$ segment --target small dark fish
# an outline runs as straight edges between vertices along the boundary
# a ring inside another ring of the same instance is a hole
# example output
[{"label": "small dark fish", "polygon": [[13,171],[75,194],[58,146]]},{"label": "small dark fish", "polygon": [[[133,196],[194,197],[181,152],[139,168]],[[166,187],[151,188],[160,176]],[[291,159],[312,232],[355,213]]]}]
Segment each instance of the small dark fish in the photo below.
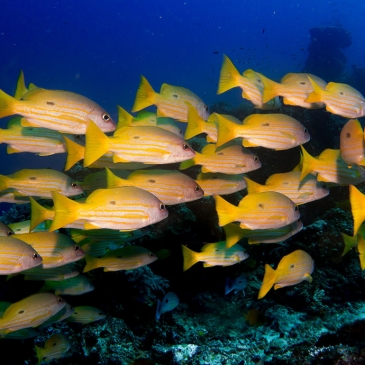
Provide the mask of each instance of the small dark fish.
[{"label": "small dark fish", "polygon": [[219,54],[219,51],[214,51],[213,54]]},{"label": "small dark fish", "polygon": [[177,307],[179,303],[179,299],[175,293],[171,292],[170,292],[166,294],[162,300],[163,301],[157,300],[156,319],[157,320],[159,320],[161,314],[172,310]]},{"label": "small dark fish", "polygon": [[244,274],[242,274],[233,280],[227,277],[226,279],[225,290],[225,295],[229,294],[233,289],[235,294],[240,291],[242,290],[244,294],[245,296],[245,294],[244,290],[247,285],[247,280]]},{"label": "small dark fish", "polygon": [[265,28],[263,28],[262,33],[265,33]]}]

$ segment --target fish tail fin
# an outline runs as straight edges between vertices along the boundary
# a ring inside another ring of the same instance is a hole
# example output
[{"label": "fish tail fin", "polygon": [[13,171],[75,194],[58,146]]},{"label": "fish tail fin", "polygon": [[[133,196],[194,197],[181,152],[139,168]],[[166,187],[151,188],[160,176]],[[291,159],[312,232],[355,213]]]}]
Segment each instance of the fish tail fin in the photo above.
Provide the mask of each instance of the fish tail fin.
[{"label": "fish tail fin", "polygon": [[25,83],[24,74],[22,70],[21,70],[17,81],[16,90],[14,96],[15,99],[19,100],[29,91],[26,87]]},{"label": "fish tail fin", "polygon": [[4,175],[0,175],[0,191],[6,190],[9,186],[9,179],[8,177]]},{"label": "fish tail fin", "polygon": [[217,140],[216,147],[219,147],[228,142],[236,138],[236,127],[237,125],[221,115],[215,113],[218,127],[218,136]]},{"label": "fish tail fin", "polygon": [[181,245],[182,249],[183,257],[183,271],[185,271],[198,262],[199,262],[199,253],[196,252],[190,249],[183,245]]},{"label": "fish tail fin", "polygon": [[362,270],[364,270],[365,268],[365,258],[364,254],[365,250],[365,241],[362,235],[358,235],[358,241],[357,248],[359,255],[360,265]]},{"label": "fish tail fin", "polygon": [[265,103],[278,96],[279,96],[277,86],[281,85],[276,82],[268,78],[261,74],[260,73],[260,78],[264,86],[262,94],[262,102]]},{"label": "fish tail fin", "polygon": [[225,55],[224,54],[223,62],[220,73],[220,77],[219,82],[217,94],[220,94],[233,88],[239,86],[239,85],[238,81],[240,77],[243,77],[241,75],[230,59]]},{"label": "fish tail fin", "polygon": [[4,91],[0,90],[0,118],[6,117],[15,114],[14,110],[14,106],[17,102],[17,100],[13,97],[5,93]]},{"label": "fish tail fin", "polygon": [[239,225],[233,223],[229,223],[223,227],[224,231],[226,235],[226,249],[230,248],[243,238],[245,236],[245,232],[246,230],[241,228]]},{"label": "fish tail fin", "polygon": [[184,103],[188,106],[188,111],[187,126],[184,137],[186,140],[204,132],[205,130],[205,123],[206,123],[203,118],[199,115],[195,107],[191,104],[187,102]]},{"label": "fish tail fin", "polygon": [[314,90],[311,92],[305,100],[305,102],[310,103],[321,102],[322,100],[322,96],[324,91],[312,78],[308,76],[308,78],[313,87]]},{"label": "fish tail fin", "polygon": [[64,227],[64,226],[77,220],[78,218],[78,212],[80,204],[72,200],[57,192],[53,191],[52,193],[52,197],[54,204],[55,215],[49,230],[51,232],[60,228]]},{"label": "fish tail fin", "polygon": [[358,235],[354,236],[349,236],[341,232],[342,238],[343,238],[344,246],[345,246],[342,255],[343,256],[354,247],[358,246],[357,245]]},{"label": "fish tail fin", "polygon": [[302,162],[302,167],[300,181],[301,181],[309,174],[314,171],[316,163],[317,160],[307,152],[303,146],[301,144],[302,156],[301,160]]},{"label": "fish tail fin", "polygon": [[83,273],[96,269],[100,267],[99,264],[100,259],[99,258],[88,255],[85,255],[86,265],[83,270]]},{"label": "fish tail fin", "polygon": [[68,138],[64,136],[63,137],[64,143],[67,151],[67,155],[66,162],[64,170],[66,171],[68,170],[78,162],[84,158],[85,152],[85,147],[81,145],[80,145]]},{"label": "fish tail fin", "polygon": [[107,189],[121,186],[125,186],[124,181],[125,180],[115,175],[109,168],[105,168],[106,174]]},{"label": "fish tail fin", "polygon": [[109,143],[108,138],[94,122],[89,121],[86,132],[86,140],[84,162],[84,168],[90,165],[97,160],[106,153],[108,152],[108,148]]},{"label": "fish tail fin", "polygon": [[216,209],[218,216],[219,226],[224,226],[235,221],[236,217],[236,213],[237,207],[231,204],[218,195],[213,195],[216,205]]},{"label": "fish tail fin", "polygon": [[266,264],[265,267],[265,272],[262,285],[259,292],[258,297],[258,299],[260,299],[264,297],[273,286],[275,283],[276,274],[275,270],[270,267],[270,265]]},{"label": "fish tail fin", "polygon": [[188,160],[186,160],[180,163],[179,168],[179,170],[184,170],[188,168],[197,164],[198,164],[199,157],[201,154],[197,152],[196,151],[196,155],[192,158]]},{"label": "fish tail fin", "polygon": [[360,192],[355,186],[351,185],[349,185],[349,198],[351,206],[351,210],[354,222],[354,227],[353,236],[357,236],[356,235],[361,225],[365,219],[365,208],[364,210],[365,202],[365,195]]},{"label": "fish tail fin", "polygon": [[33,197],[29,197],[30,199],[31,212],[31,216],[29,232],[33,231],[38,225],[48,219],[49,219],[49,211],[38,203]]},{"label": "fish tail fin", "polygon": [[140,110],[155,104],[156,98],[156,92],[155,92],[150,84],[144,76],[141,76],[141,79],[139,87],[137,92],[136,97],[134,104],[132,108],[132,112],[136,112]]},{"label": "fish tail fin", "polygon": [[247,192],[250,193],[258,193],[263,191],[263,187],[265,186],[258,183],[257,183],[250,179],[245,176],[244,178],[247,188]]},{"label": "fish tail fin", "polygon": [[130,126],[132,122],[134,117],[125,110],[125,109],[118,105],[117,107],[118,109],[118,123],[116,128],[117,130],[122,127],[129,126]]},{"label": "fish tail fin", "polygon": [[44,356],[44,349],[41,349],[43,348],[37,346],[36,344],[35,347],[36,353],[38,360],[38,365],[40,365]]}]

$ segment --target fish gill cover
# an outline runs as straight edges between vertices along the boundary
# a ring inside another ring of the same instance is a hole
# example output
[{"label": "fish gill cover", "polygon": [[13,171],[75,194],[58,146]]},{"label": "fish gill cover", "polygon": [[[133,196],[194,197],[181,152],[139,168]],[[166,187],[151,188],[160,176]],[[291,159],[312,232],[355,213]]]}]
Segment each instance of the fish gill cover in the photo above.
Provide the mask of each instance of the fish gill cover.
[{"label": "fish gill cover", "polygon": [[53,363],[62,364],[359,364],[364,363],[363,340],[365,300],[363,270],[365,266],[364,219],[364,89],[365,73],[362,28],[365,6],[357,1],[323,3],[315,1],[248,2],[199,1],[152,2],[97,1],[27,2],[4,0],[0,14],[0,156],[0,196],[2,216],[0,258],[0,363],[5,365]]}]

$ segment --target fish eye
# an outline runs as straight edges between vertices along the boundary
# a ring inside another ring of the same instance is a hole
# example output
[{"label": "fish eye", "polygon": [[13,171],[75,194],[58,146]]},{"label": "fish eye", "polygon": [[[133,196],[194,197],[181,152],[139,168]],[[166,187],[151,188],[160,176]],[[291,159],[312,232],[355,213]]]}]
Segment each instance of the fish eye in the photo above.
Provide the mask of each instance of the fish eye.
[{"label": "fish eye", "polygon": [[323,189],[327,189],[326,183],[325,185],[323,182],[321,186]]},{"label": "fish eye", "polygon": [[76,141],[80,141],[81,140],[81,136],[79,135],[75,135],[75,139]]},{"label": "fish eye", "polygon": [[103,114],[102,117],[103,120],[107,122],[110,120],[110,116],[107,114]]},{"label": "fish eye", "polygon": [[76,245],[75,247],[75,251],[76,251],[80,250],[80,246]]},{"label": "fish eye", "polygon": [[159,206],[161,211],[165,209],[165,205],[162,203],[161,202]]},{"label": "fish eye", "polygon": [[208,106],[205,106],[205,107],[204,109],[207,113],[209,109]]},{"label": "fish eye", "polygon": [[34,253],[32,257],[32,258],[36,260],[38,258],[38,254],[36,253]]},{"label": "fish eye", "polygon": [[294,211],[298,211],[298,206],[294,206]]},{"label": "fish eye", "polygon": [[189,148],[189,145],[187,144],[183,144],[183,148],[186,152]]},{"label": "fish eye", "polygon": [[195,191],[199,191],[200,189],[200,188],[197,184],[194,189]]},{"label": "fish eye", "polygon": [[62,303],[63,301],[64,300],[60,297],[58,297],[58,303]]},{"label": "fish eye", "polygon": [[259,157],[258,156],[254,156],[254,162],[258,162],[259,161]]},{"label": "fish eye", "polygon": [[151,257],[155,257],[155,254],[152,252],[150,252],[149,255]]},{"label": "fish eye", "polygon": [[7,235],[10,236],[14,234],[12,231],[9,231]]},{"label": "fish eye", "polygon": [[181,136],[182,134],[182,130],[180,128],[179,133]]},{"label": "fish eye", "polygon": [[74,188],[78,187],[78,184],[76,182],[72,182],[74,183],[71,183],[71,187]]},{"label": "fish eye", "polygon": [[304,128],[304,132],[305,134],[308,133],[308,132],[307,128]]}]

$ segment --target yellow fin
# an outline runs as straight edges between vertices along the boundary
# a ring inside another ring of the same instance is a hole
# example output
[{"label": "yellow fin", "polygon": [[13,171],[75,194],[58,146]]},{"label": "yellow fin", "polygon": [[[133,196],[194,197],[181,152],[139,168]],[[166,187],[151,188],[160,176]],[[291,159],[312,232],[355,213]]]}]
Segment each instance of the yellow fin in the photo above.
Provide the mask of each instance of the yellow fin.
[{"label": "yellow fin", "polygon": [[24,74],[22,70],[21,70],[17,81],[16,92],[15,90],[14,98],[19,100],[20,99],[28,92],[28,90],[25,85]]},{"label": "yellow fin", "polygon": [[118,105],[117,107],[118,109],[118,123],[116,128],[117,130],[122,127],[129,126],[131,126],[132,122],[134,117],[130,114],[124,109]]},{"label": "yellow fin", "polygon": [[238,225],[233,223],[229,223],[222,228],[224,229],[226,236],[226,247],[227,249],[231,247],[239,241],[245,236],[245,230],[243,229]]},{"label": "yellow fin", "polygon": [[127,163],[125,162],[130,162],[129,160],[123,159],[123,158],[119,156],[114,153],[112,158],[114,163],[120,162]]},{"label": "yellow fin", "polygon": [[257,147],[260,146],[254,143],[249,141],[250,140],[244,139],[242,141],[242,145],[245,147]]},{"label": "yellow fin", "polygon": [[244,176],[244,179],[246,183],[247,188],[247,192],[250,193],[258,193],[264,191],[265,187],[265,185],[260,185],[262,184],[257,183],[250,179],[246,176]]},{"label": "yellow fin", "polygon": [[214,113],[217,119],[218,129],[218,136],[217,140],[216,147],[219,147],[224,144],[236,138],[237,138],[236,132],[237,124],[231,121],[219,114],[215,113]]},{"label": "yellow fin", "polygon": [[0,176],[0,191],[6,190],[8,188],[9,184],[9,180],[10,180],[7,176],[1,175]]},{"label": "yellow fin", "polygon": [[308,78],[310,81],[312,85],[314,90],[311,92],[305,100],[305,102],[310,103],[321,102],[322,100],[322,95],[324,91],[309,75]]},{"label": "yellow fin", "polygon": [[123,179],[115,175],[109,168],[105,168],[106,173],[107,189],[112,188],[128,185],[125,183],[125,179]]},{"label": "yellow fin", "polygon": [[277,91],[277,85],[281,85],[276,82],[268,78],[261,74],[260,73],[260,78],[263,84],[264,88],[262,94],[262,102],[265,103],[269,102],[272,98],[273,99],[279,95]]},{"label": "yellow fin", "polygon": [[24,152],[20,150],[15,148],[10,145],[8,145],[7,148],[7,152],[8,154],[19,153]]},{"label": "yellow fin", "polygon": [[183,245],[181,245],[182,249],[183,257],[183,271],[185,271],[198,262],[199,262],[199,253],[196,252],[190,249]]},{"label": "yellow fin", "polygon": [[[275,270],[273,269],[272,269],[270,265],[266,264],[265,267],[265,272],[262,284],[258,295],[258,299],[260,299],[264,297],[269,291],[273,286],[275,284],[276,274]],[[278,287],[274,288],[277,289],[277,288]]]},{"label": "yellow fin", "polygon": [[79,161],[83,159],[85,154],[85,147],[81,145],[78,144],[67,137],[63,136],[63,138],[67,152],[67,155],[66,162],[64,170],[67,171]]},{"label": "yellow fin", "polygon": [[351,210],[354,222],[354,227],[353,236],[357,236],[356,235],[361,225],[365,219],[365,208],[364,210],[365,202],[365,195],[360,192],[355,186],[351,185],[349,185],[349,198],[351,206]]},{"label": "yellow fin", "polygon": [[21,121],[21,126],[24,127],[34,127],[38,128],[39,126],[36,124],[31,122],[27,119],[26,118],[22,118]]},{"label": "yellow fin", "polygon": [[29,232],[30,232],[36,228],[39,224],[43,222],[47,219],[49,219],[48,213],[48,209],[45,208],[38,203],[34,198],[30,197],[31,216]]},{"label": "yellow fin", "polygon": [[152,105],[155,104],[156,94],[152,87],[144,76],[141,76],[141,79],[134,104],[132,108],[132,112],[136,112],[147,107]]},{"label": "yellow fin", "polygon": [[306,151],[302,145],[301,144],[302,156],[302,168],[300,180],[301,181],[309,174],[313,172],[314,172],[315,166],[317,162],[317,159],[313,157]]},{"label": "yellow fin", "polygon": [[100,229],[101,227],[97,225],[90,222],[85,222],[84,225],[84,229],[87,230]]},{"label": "yellow fin", "polygon": [[206,122],[204,120],[198,113],[196,109],[191,103],[187,102],[185,102],[188,108],[188,118],[187,122],[188,124],[185,133],[184,137],[185,139],[189,139],[199,134],[204,133],[205,125]]},{"label": "yellow fin", "polygon": [[16,99],[9,95],[4,92],[5,91],[0,90],[0,118],[6,117],[12,115],[16,113],[14,109],[15,106],[18,101]]},{"label": "yellow fin", "polygon": [[108,146],[109,142],[108,138],[94,122],[89,121],[86,132],[86,142],[84,160],[84,168],[90,165],[98,159],[103,155],[108,152]]},{"label": "yellow fin", "polygon": [[86,265],[83,270],[83,273],[88,272],[95,269],[99,268],[99,263],[100,259],[89,255],[85,255]]},{"label": "yellow fin", "polygon": [[240,77],[242,77],[237,69],[229,58],[225,55],[224,54],[223,62],[220,73],[220,77],[219,82],[217,94],[220,94],[235,87],[239,86],[239,85],[238,81]]},{"label": "yellow fin", "polygon": [[197,160],[196,158],[198,154],[198,152],[196,152],[196,155],[191,159],[181,162],[179,166],[179,170],[183,170],[188,168],[197,164]]},{"label": "yellow fin", "polygon": [[52,196],[54,203],[55,216],[49,229],[50,233],[51,232],[58,229],[77,220],[78,218],[78,212],[80,204],[68,198],[57,192],[53,191]]},{"label": "yellow fin", "polygon": [[216,205],[216,209],[218,216],[219,226],[223,226],[227,225],[227,224],[235,221],[236,217],[236,212],[238,208],[235,206],[231,204],[218,195],[213,195]]}]

